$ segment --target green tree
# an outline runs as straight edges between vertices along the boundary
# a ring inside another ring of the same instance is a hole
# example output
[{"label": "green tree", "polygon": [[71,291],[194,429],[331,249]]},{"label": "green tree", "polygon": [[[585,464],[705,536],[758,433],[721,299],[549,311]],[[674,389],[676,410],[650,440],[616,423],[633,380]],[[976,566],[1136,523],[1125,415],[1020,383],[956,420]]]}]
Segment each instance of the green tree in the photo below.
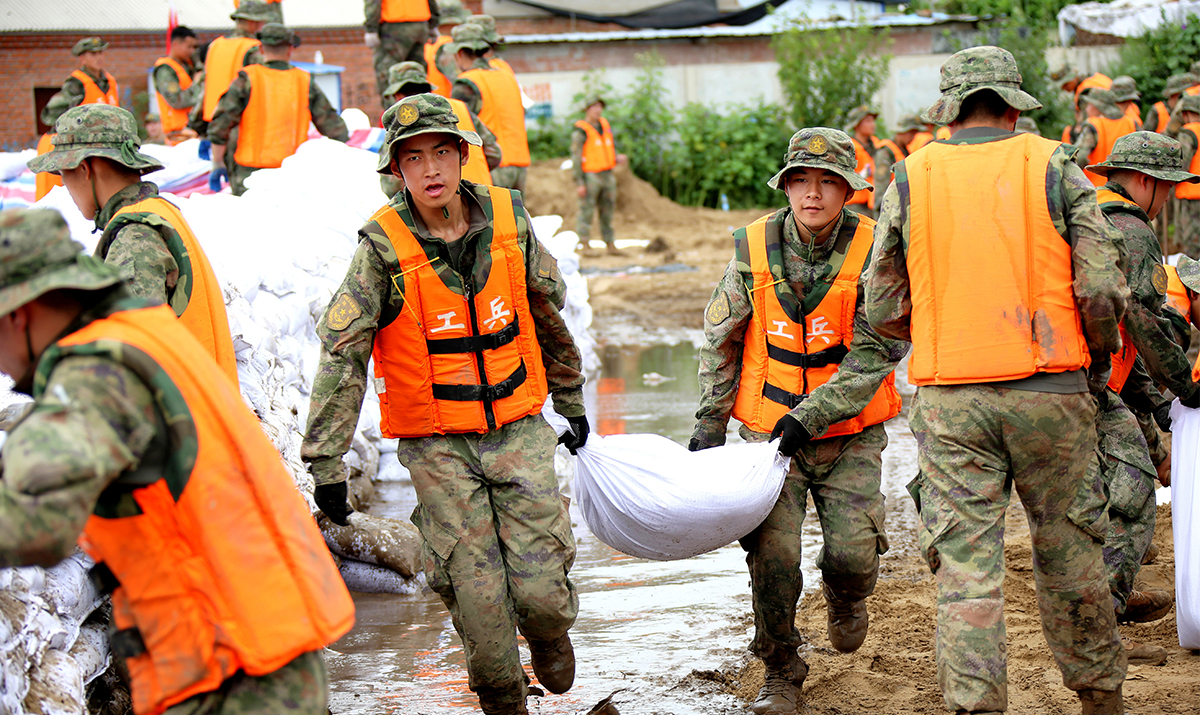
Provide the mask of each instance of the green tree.
[{"label": "green tree", "polygon": [[[1130,38],[1121,51],[1119,61],[1109,69],[1113,76],[1127,75],[1134,78],[1145,103],[1148,106],[1161,99],[1166,81],[1171,75],[1187,72],[1193,62],[1200,58],[1200,16],[1190,14],[1181,25],[1167,20],[1165,15],[1160,25],[1135,38]],[[1143,117],[1149,116],[1144,112]]]},{"label": "green tree", "polygon": [[606,112],[621,150],[629,156],[630,167],[636,175],[651,183],[661,194],[668,195],[670,156],[674,145],[675,121],[663,77],[664,60],[655,50],[636,55],[640,70],[629,90],[609,103]]}]

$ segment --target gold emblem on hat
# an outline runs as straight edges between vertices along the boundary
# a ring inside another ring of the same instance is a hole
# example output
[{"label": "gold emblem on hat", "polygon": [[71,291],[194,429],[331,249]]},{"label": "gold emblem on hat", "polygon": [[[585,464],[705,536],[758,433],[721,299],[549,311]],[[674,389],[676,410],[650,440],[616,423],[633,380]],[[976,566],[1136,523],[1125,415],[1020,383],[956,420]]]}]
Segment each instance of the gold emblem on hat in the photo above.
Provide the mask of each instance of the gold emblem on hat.
[{"label": "gold emblem on hat", "polygon": [[819,134],[810,139],[806,147],[808,152],[815,155],[823,155],[828,149],[828,144],[825,138]]},{"label": "gold emblem on hat", "polygon": [[398,113],[398,119],[402,126],[408,126],[414,123],[419,117],[419,110],[412,104],[402,105]]}]

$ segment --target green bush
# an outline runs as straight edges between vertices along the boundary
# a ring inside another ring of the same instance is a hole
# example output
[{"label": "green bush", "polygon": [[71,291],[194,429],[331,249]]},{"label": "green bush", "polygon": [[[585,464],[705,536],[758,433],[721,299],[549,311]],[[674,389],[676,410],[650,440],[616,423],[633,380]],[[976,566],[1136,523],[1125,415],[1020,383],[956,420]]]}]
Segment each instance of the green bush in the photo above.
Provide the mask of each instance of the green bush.
[{"label": "green bush", "polygon": [[[1200,17],[1190,14],[1181,25],[1165,20],[1157,27],[1138,37],[1130,38],[1121,51],[1119,61],[1109,69],[1111,76],[1127,75],[1134,78],[1147,108],[1155,102],[1161,100],[1166,81],[1170,75],[1187,72],[1193,62],[1200,58]],[[1143,117],[1150,116],[1143,111]]]},{"label": "green bush", "polygon": [[534,161],[565,157],[569,155],[571,126],[574,122],[574,117],[562,118],[541,117],[536,120],[536,125],[527,131],[527,136],[531,158]]},{"label": "green bush", "polygon": [[664,61],[656,51],[636,55],[641,68],[633,84],[626,93],[616,96],[606,109],[620,151],[628,155],[631,168],[635,174],[652,184],[661,194],[670,195],[668,188],[672,151],[676,145],[675,132],[675,113],[671,106],[663,79]]}]

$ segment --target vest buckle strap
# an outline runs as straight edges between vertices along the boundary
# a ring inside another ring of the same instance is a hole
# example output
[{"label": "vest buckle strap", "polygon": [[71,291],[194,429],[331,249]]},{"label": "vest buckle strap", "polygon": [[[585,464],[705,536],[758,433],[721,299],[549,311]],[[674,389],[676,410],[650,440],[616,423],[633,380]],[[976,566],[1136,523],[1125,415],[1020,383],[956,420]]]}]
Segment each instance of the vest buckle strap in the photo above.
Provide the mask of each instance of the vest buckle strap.
[{"label": "vest buckle strap", "polygon": [[494,350],[513,342],[519,334],[518,320],[514,317],[513,321],[497,332],[488,334],[458,338],[438,339],[426,339],[428,354],[481,353],[487,350]]},{"label": "vest buckle strap", "polygon": [[785,406],[790,410],[795,408],[801,404],[809,395],[805,394],[796,395],[798,394],[791,393],[768,382],[764,382],[762,393],[764,398]]},{"label": "vest buckle strap", "polygon": [[114,592],[120,586],[120,582],[110,568],[103,562],[97,562],[88,570],[88,578],[100,595],[108,595]]},{"label": "vest buckle strap", "polygon": [[139,656],[147,651],[140,629],[134,627],[113,632],[110,639],[110,651],[119,658],[128,659]]},{"label": "vest buckle strap", "polygon": [[769,358],[792,366],[804,368],[819,368],[834,364],[840,364],[848,353],[848,347],[840,344],[815,353],[804,354],[791,351],[767,342],[767,352]]},{"label": "vest buckle strap", "polygon": [[436,399],[452,401],[473,401],[489,403],[498,401],[513,395],[516,389],[526,381],[527,371],[523,358],[521,364],[507,379],[493,385],[456,385],[432,384],[432,394]]}]

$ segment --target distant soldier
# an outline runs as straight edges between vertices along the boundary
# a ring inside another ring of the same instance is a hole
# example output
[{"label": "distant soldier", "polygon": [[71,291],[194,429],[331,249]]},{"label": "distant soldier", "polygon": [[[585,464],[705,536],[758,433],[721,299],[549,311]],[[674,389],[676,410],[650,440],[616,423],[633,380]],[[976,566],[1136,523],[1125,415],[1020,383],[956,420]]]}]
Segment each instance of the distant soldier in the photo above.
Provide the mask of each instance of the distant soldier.
[{"label": "distant soldier", "polygon": [[587,249],[593,216],[598,210],[601,235],[610,254],[619,252],[615,247],[612,220],[616,202],[617,183],[614,171],[617,164],[626,162],[626,156],[617,153],[611,126],[603,114],[606,104],[600,96],[593,96],[584,101],[584,118],[576,122],[572,130],[570,152],[579,201],[576,230],[582,244]]},{"label": "distant soldier", "polygon": [[388,71],[390,66],[410,60],[426,67],[426,43],[436,41],[439,35],[439,6],[437,0],[364,0],[365,29],[364,44],[373,50],[373,59],[378,91],[385,111],[391,104],[385,96],[385,90],[388,85]]},{"label": "distant soldier", "polygon": [[877,148],[874,155],[875,169],[874,183],[875,194],[881,196],[892,180],[892,167],[894,163],[901,161],[910,154],[909,146],[913,139],[923,128],[919,118],[914,115],[908,115],[900,119],[897,126],[896,133],[892,139],[876,139]]},{"label": "distant soldier", "polygon": [[157,97],[162,131],[168,144],[174,144],[198,136],[195,131],[188,128],[188,115],[199,99],[203,97],[204,82],[196,82],[197,76],[202,74],[202,68],[193,64],[193,56],[199,44],[196,34],[189,27],[179,26],[172,30],[168,56],[156,60],[152,77]]},{"label": "distant soldier", "polygon": [[489,45],[489,49],[484,55],[492,69],[500,69],[516,76],[508,62],[496,56],[496,51],[504,40],[498,33],[494,17],[484,14],[480,15],[473,15],[468,18],[467,22],[479,25],[484,28],[484,37]]},{"label": "distant soldier", "polygon": [[1073,104],[1075,115],[1074,124],[1064,128],[1061,142],[1074,145],[1086,116],[1080,102],[1081,98],[1089,92],[1095,89],[1111,89],[1112,80],[1101,73],[1095,73],[1086,77],[1067,66],[1060,71],[1051,74],[1051,79],[1059,81],[1062,90],[1073,94]]},{"label": "distant soldier", "polygon": [[273,16],[266,3],[259,0],[242,0],[239,7],[229,16],[235,21],[236,29],[210,42],[206,51],[202,102],[199,106],[201,115],[192,119],[191,126],[201,137],[207,133],[207,123],[211,122],[220,100],[243,67],[260,64],[264,61],[260,42],[255,35]]},{"label": "distant soldier", "polygon": [[1030,117],[1022,116],[1017,119],[1015,126],[1015,131],[1025,133],[1029,133],[1038,136],[1042,136],[1035,120]]},{"label": "distant soldier", "polygon": [[425,64],[427,71],[427,78],[435,93],[448,98],[451,96],[452,83],[459,72],[452,53],[443,51],[452,40],[451,34],[453,27],[466,22],[470,15],[462,6],[461,0],[438,0],[439,16],[439,34],[436,40],[424,45]]},{"label": "distant soldier", "polygon": [[[1184,183],[1176,186],[1174,207],[1175,223],[1175,244],[1181,251],[1194,258],[1200,258],[1200,187],[1194,184]],[[1184,95],[1175,108],[1173,122],[1177,121],[1183,124],[1174,135],[1181,144],[1184,164],[1191,173],[1200,173],[1200,151],[1197,150],[1200,145],[1200,95]]]},{"label": "distant soldier", "polygon": [[530,158],[525,122],[525,113],[520,88],[514,76],[506,71],[493,69],[484,57],[490,46],[486,40],[484,28],[479,25],[467,23],[454,28],[452,50],[460,72],[455,81],[451,96],[464,102],[495,133],[503,152],[502,164],[491,172],[495,185],[523,191]]},{"label": "distant soldier", "polygon": [[1138,102],[1141,96],[1137,89],[1136,81],[1132,77],[1126,76],[1119,76],[1114,79],[1110,90],[1118,107],[1128,116],[1135,121],[1136,131],[1141,131],[1142,127],[1141,111]]},{"label": "distant soldier", "polygon": [[921,122],[921,126],[908,145],[908,150],[910,154],[920,148],[931,142],[935,139],[934,133],[938,128],[934,125],[924,122],[918,115],[917,118]]},{"label": "distant soldier", "polygon": [[154,113],[146,113],[143,118],[143,127],[147,136],[142,145],[167,145],[167,139],[163,131],[161,120],[158,114]]},{"label": "distant soldier", "polygon": [[[1116,104],[1113,93],[1106,89],[1093,89],[1082,95],[1081,100],[1086,116],[1074,144],[1079,150],[1075,160],[1081,168],[1094,164],[1099,164],[1107,159],[1117,139],[1136,130],[1135,120],[1126,115]],[[1106,182],[1102,176],[1088,172],[1085,168],[1085,173],[1095,186],[1101,186]]]},{"label": "distant soldier", "polygon": [[[246,177],[260,168],[278,168],[307,138],[310,121],[325,136],[345,143],[350,137],[345,123],[308,72],[292,66],[289,61],[293,48],[300,45],[300,37],[283,25],[268,23],[256,34],[262,45],[265,63],[243,67],[220,101],[209,127],[208,137],[212,142],[213,171],[208,182],[211,190],[220,191],[222,178],[228,178],[234,195],[244,194]],[[231,161],[226,146],[234,128],[238,128],[238,140]]]},{"label": "distant soldier", "polygon": [[1196,77],[1188,73],[1183,73],[1170,76],[1167,81],[1163,93],[1164,99],[1152,105],[1152,114],[1149,120],[1153,131],[1161,134],[1166,133],[1171,114],[1181,97],[1189,87],[1196,83]]},{"label": "distant soldier", "polygon": [[875,137],[877,113],[864,104],[851,110],[843,130],[850,136],[854,146],[857,165],[856,172],[872,186],[872,190],[856,190],[853,195],[847,202],[847,208],[864,215],[874,216],[875,198],[873,192],[875,169],[874,155],[877,148]]}]

